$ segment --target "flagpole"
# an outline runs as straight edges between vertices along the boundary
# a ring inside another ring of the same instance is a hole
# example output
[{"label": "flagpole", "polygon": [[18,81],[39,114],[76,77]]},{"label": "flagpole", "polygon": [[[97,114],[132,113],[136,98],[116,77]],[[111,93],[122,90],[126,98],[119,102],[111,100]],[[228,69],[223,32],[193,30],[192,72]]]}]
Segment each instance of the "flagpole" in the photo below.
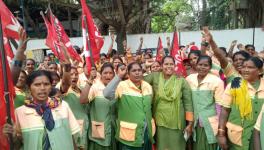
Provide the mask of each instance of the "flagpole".
[{"label": "flagpole", "polygon": [[[87,43],[88,43],[88,49],[90,53],[90,58],[92,66],[95,66],[94,60],[92,56],[92,52],[90,44],[90,38]],[[85,15],[84,16],[84,23],[86,32],[85,36],[88,37],[89,37],[89,35],[87,23],[87,19]],[[86,39],[87,41],[87,38]]]},{"label": "flagpole", "polygon": [[[55,30],[59,39],[59,42],[61,42],[61,37],[60,35],[59,37],[57,24],[54,18],[53,14],[51,10],[50,3],[48,5],[48,10],[49,16],[50,14],[54,22],[55,26]],[[59,49],[55,43],[54,46],[55,44],[55,48],[58,54],[60,60],[60,54],[58,49]],[[64,48],[62,48],[63,51],[65,56],[64,56],[66,59],[66,52]]]},{"label": "flagpole", "polygon": [[157,54],[155,55],[158,55],[159,41],[159,37],[160,38],[159,36],[158,41],[156,52]]},{"label": "flagpole", "polygon": [[179,29],[179,46],[181,46],[181,33]]},{"label": "flagpole", "polygon": [[[54,17],[50,7],[50,3],[49,2],[48,8],[50,12],[49,11],[49,15],[51,15],[51,16],[54,21],[55,26],[55,30],[57,34],[57,35],[59,38],[59,42],[61,42],[61,37],[59,36],[56,22],[54,19]],[[58,54],[60,60],[60,55],[58,46],[55,44],[54,45],[54,46]],[[63,57],[66,57],[66,53],[63,47],[62,49],[63,51],[65,56]]]},{"label": "flagpole", "polygon": [[172,55],[172,51],[174,48],[174,43],[173,45],[175,38],[176,27],[175,25],[173,34],[172,45],[170,51],[170,55]]},{"label": "flagpole", "polygon": [[[42,11],[40,11],[40,14],[42,17],[44,21],[44,22],[48,21],[48,19],[46,20],[46,17],[44,16],[44,13]],[[54,44],[55,46],[54,47],[55,47],[55,49],[58,55],[58,59],[60,60],[60,55],[57,47],[56,44]],[[48,31],[49,30],[47,26],[47,34],[48,34]],[[46,20],[46,21],[45,20]]]},{"label": "flagpole", "polygon": [[25,32],[27,30],[26,23],[25,13],[24,8],[24,0],[20,0],[20,6],[23,19],[23,24]]},{"label": "flagpole", "polygon": [[[10,95],[8,85],[8,78],[6,70],[7,72],[7,65],[9,64],[6,64],[6,56],[4,48],[3,39],[2,22],[2,21],[0,18],[0,47],[2,59],[1,58],[2,64],[3,75],[4,81],[4,94],[6,105],[7,122],[8,124],[12,124],[11,114],[10,105],[10,101],[9,97]],[[8,134],[9,138],[9,149],[12,150],[14,149],[13,141],[13,137],[12,134]],[[0,17],[1,18],[1,15]]]},{"label": "flagpole", "polygon": [[55,30],[58,36],[59,40],[60,43],[61,41],[61,36],[59,36],[57,24],[54,18],[54,16],[52,12],[50,6],[50,2],[48,6],[49,14],[49,16],[50,14],[54,22],[55,26]]}]

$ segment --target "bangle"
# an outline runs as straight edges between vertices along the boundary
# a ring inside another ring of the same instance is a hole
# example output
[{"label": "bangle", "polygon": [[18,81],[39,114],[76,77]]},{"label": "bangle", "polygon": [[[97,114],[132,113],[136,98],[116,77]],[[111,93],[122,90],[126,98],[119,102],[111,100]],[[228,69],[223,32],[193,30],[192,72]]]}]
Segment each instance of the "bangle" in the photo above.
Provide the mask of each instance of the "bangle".
[{"label": "bangle", "polygon": [[225,134],[219,134],[218,132],[217,136],[220,137],[225,137]]},{"label": "bangle", "polygon": [[225,132],[225,130],[220,128],[217,130],[220,131]]},{"label": "bangle", "polygon": [[13,62],[13,66],[18,67],[20,67],[21,68],[23,64],[23,62],[18,60],[14,60]]},{"label": "bangle", "polygon": [[217,135],[220,136],[225,136],[226,133],[224,129],[219,128],[218,131]]}]

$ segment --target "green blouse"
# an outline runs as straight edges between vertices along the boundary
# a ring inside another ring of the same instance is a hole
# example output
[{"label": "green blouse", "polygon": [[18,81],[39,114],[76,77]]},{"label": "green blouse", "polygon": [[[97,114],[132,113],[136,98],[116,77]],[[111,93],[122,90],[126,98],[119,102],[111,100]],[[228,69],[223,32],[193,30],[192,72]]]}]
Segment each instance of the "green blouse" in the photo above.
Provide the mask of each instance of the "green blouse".
[{"label": "green blouse", "polygon": [[23,105],[24,105],[24,103],[26,96],[26,92],[25,92],[22,90],[15,87],[15,92],[16,94],[14,104],[15,108],[17,108]]}]

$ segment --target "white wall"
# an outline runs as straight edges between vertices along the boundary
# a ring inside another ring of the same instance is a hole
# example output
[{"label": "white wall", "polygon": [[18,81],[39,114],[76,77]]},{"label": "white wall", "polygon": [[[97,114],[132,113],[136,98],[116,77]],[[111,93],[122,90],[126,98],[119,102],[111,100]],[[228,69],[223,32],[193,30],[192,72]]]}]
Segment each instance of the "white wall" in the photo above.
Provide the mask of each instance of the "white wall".
[{"label": "white wall", "polygon": [[[233,40],[238,40],[238,43],[247,44],[253,44],[253,29],[238,29],[234,30],[227,30],[211,31],[214,38],[218,45],[218,46],[222,46],[228,48]],[[139,43],[139,39],[142,35],[144,39],[143,47],[141,48],[156,48],[157,46],[158,37],[160,36],[162,40],[164,48],[165,46],[166,48],[166,36],[170,36],[172,41],[172,39],[173,33],[160,33],[156,34],[144,34],[128,35],[127,39],[128,43],[128,46],[131,47],[133,53],[138,47]],[[181,45],[185,45],[188,44],[193,41],[197,44],[195,45],[200,45],[201,37],[201,31],[191,31],[189,32],[181,32],[180,35],[180,41]],[[264,32],[259,28],[258,27],[255,31],[255,43],[254,43],[257,51],[259,51],[264,50]],[[28,43],[27,50],[42,49],[48,49],[48,48],[45,44],[45,40],[43,39],[38,39],[34,40],[30,40]],[[110,41],[110,37],[109,36],[105,36],[105,42],[103,47],[100,51],[106,53],[109,46]],[[73,45],[77,45],[81,47],[82,45],[82,39],[83,38],[80,37],[76,38],[71,38],[71,41]],[[114,47],[116,50],[116,44],[115,42]]]}]

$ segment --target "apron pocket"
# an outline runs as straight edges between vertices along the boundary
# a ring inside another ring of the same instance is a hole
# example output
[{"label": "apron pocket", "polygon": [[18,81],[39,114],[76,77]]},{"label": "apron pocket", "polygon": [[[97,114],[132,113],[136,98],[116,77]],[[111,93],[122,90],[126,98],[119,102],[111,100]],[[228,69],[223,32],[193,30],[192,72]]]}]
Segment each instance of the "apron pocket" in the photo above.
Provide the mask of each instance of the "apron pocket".
[{"label": "apron pocket", "polygon": [[154,121],[153,117],[151,121],[152,129],[152,137],[155,135],[156,131],[155,119]]},{"label": "apron pocket", "polygon": [[242,138],[243,128],[241,126],[233,124],[234,123],[227,122],[227,125],[226,123],[228,137],[231,142],[237,145],[242,146]]},{"label": "apron pocket", "polygon": [[213,117],[209,117],[208,120],[210,124],[214,134],[214,136],[216,136],[218,131],[218,125],[219,123],[218,116],[211,116]]},{"label": "apron pocket", "polygon": [[124,140],[127,141],[135,141],[136,135],[136,131],[137,125],[136,123],[132,123],[121,121],[120,122],[120,127],[119,138]]},{"label": "apron pocket", "polygon": [[104,126],[104,122],[100,122],[92,121],[92,137],[95,138],[101,139],[105,139],[105,133]]},{"label": "apron pocket", "polygon": [[84,120],[77,120],[78,123],[80,127],[80,134],[82,135],[84,127]]}]

